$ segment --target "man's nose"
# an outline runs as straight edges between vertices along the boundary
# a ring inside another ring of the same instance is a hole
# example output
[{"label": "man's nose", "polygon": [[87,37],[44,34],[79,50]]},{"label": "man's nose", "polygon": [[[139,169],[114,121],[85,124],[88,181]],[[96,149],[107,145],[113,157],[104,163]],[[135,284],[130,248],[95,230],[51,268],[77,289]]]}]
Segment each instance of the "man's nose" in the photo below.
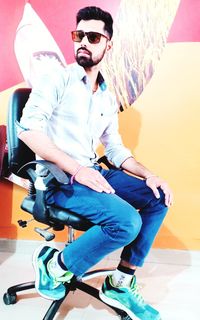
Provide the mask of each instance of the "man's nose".
[{"label": "man's nose", "polygon": [[81,44],[85,46],[88,45],[89,42],[87,36],[86,35],[82,38],[81,43]]}]

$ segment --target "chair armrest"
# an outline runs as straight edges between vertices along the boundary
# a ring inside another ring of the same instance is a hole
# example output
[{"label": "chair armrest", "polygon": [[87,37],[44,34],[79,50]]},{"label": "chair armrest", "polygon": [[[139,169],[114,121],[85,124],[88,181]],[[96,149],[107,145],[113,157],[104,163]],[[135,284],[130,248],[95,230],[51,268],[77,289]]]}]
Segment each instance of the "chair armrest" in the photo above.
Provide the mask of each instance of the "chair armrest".
[{"label": "chair armrest", "polygon": [[48,186],[49,182],[55,178],[57,181],[58,182],[62,184],[68,184],[70,180],[69,179],[65,172],[58,167],[58,166],[51,162],[44,160],[35,160],[27,163],[18,170],[18,172],[25,170],[26,170],[30,177],[33,183],[35,183],[35,181],[37,178],[38,177],[34,169],[34,175],[32,171],[28,171],[28,169],[32,168],[37,164],[41,165],[42,166],[48,170],[49,172],[47,176],[43,177],[45,185]]},{"label": "chair armrest", "polygon": [[[49,225],[49,209],[47,205],[46,204],[46,193],[50,184],[54,180],[61,184],[68,184],[70,180],[64,171],[63,171],[56,165],[48,161],[44,160],[35,160],[26,164],[19,169],[19,171],[25,170],[29,176],[31,181],[34,185],[35,193],[35,201],[32,212],[33,214],[34,219],[38,221]],[[38,164],[42,166],[47,169],[47,175],[45,176],[38,176],[35,171],[34,167]]]}]

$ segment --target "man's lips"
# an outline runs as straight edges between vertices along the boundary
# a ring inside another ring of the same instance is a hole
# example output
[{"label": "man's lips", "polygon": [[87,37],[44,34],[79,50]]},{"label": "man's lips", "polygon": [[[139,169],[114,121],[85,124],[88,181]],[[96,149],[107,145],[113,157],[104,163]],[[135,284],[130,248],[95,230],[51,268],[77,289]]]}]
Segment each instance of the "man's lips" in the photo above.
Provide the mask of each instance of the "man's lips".
[{"label": "man's lips", "polygon": [[78,49],[77,54],[88,55],[90,56],[90,52],[88,50],[81,48],[82,49]]}]

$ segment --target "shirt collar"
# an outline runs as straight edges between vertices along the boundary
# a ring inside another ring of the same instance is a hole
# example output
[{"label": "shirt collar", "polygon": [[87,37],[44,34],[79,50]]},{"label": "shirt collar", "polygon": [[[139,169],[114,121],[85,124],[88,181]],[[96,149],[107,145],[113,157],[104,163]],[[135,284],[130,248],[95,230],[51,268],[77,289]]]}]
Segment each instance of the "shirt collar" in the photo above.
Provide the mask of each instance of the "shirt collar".
[{"label": "shirt collar", "polygon": [[102,72],[99,72],[97,77],[97,81],[99,85],[99,86],[103,92],[104,91],[105,91],[107,87],[106,83],[101,73]]},{"label": "shirt collar", "polygon": [[[76,63],[75,65],[76,67],[77,72],[79,79],[83,81],[86,85],[87,81],[87,75],[83,67],[82,67]],[[102,72],[99,72],[97,77],[97,81],[101,90],[104,91],[106,90],[107,86],[102,74],[100,73]]]}]

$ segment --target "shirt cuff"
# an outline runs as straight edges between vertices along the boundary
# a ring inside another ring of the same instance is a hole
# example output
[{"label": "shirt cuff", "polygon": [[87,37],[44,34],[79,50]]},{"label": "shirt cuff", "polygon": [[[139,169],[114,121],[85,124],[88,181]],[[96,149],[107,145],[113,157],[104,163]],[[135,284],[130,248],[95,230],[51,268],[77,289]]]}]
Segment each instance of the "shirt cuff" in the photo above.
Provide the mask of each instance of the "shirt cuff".
[{"label": "shirt cuff", "polygon": [[133,157],[133,156],[130,150],[127,149],[127,151],[125,151],[122,153],[120,153],[111,159],[111,160],[116,167],[119,168],[120,168],[123,162],[128,158]]},{"label": "shirt cuff", "polygon": [[21,133],[22,132],[31,130],[28,128],[23,127],[16,119],[15,124],[18,137]]}]

